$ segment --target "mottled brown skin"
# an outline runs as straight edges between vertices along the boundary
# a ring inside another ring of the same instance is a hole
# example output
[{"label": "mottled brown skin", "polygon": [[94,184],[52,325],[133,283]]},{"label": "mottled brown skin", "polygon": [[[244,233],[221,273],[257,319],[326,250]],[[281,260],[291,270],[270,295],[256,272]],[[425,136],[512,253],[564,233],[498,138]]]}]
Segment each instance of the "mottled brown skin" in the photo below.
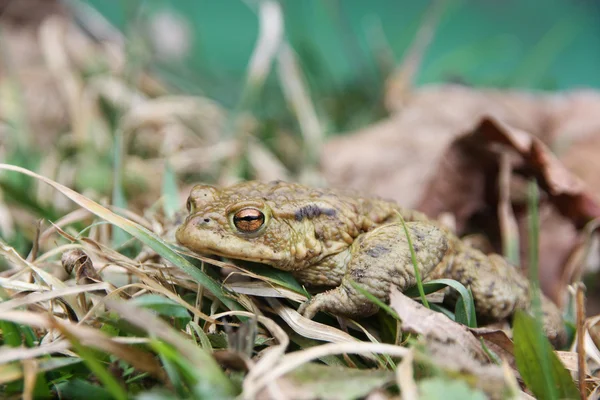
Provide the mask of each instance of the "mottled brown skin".
[{"label": "mottled brown skin", "polygon": [[[497,255],[487,255],[463,243],[454,235],[417,212],[404,209],[393,202],[283,182],[266,183],[251,181],[220,189],[205,185],[197,185],[192,190],[187,204],[190,214],[177,231],[177,240],[186,247],[198,253],[219,255],[232,259],[263,263],[292,273],[300,283],[310,286],[328,286],[334,288],[316,295],[300,307],[299,312],[311,319],[319,310],[352,317],[368,316],[377,312],[377,307],[354,289],[350,282],[355,281],[381,300],[387,303],[391,284],[403,290],[416,284],[409,246],[398,213],[406,220],[416,254],[421,275],[425,281],[440,278],[454,279],[471,288],[479,316],[497,320],[508,317],[518,309],[526,309],[529,304],[529,284],[516,268]],[[550,339],[557,344],[564,340],[564,329],[559,310],[548,300],[544,299],[545,329]]]}]

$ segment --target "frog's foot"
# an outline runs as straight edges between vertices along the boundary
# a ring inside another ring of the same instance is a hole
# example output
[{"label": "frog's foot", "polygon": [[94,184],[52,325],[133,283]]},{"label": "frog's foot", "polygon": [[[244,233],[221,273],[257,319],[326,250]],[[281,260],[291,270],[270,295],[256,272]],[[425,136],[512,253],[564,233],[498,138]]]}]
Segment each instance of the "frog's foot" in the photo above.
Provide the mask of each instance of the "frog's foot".
[{"label": "frog's foot", "polygon": [[375,314],[378,310],[378,307],[352,288],[343,285],[333,289],[316,295],[310,300],[304,303],[299,307],[298,312],[307,318],[311,319],[320,311],[328,312],[337,315],[342,315],[350,317],[363,317]]},{"label": "frog's foot", "polygon": [[[455,253],[451,262],[441,263],[431,275],[429,279],[444,278],[451,278],[460,282],[466,287],[470,289],[474,299],[475,307],[478,316],[494,320],[501,320],[511,316],[517,310],[529,310],[530,303],[529,294],[529,282],[519,271],[517,267],[511,266],[507,260],[496,254],[487,255],[476,249],[461,243],[459,239],[449,234]],[[543,327],[546,335],[554,345],[560,347],[566,340],[566,333],[561,312],[555,304],[542,295]]]},{"label": "frog's foot", "polygon": [[561,311],[550,299],[543,295],[542,296],[542,312],[543,316],[542,321],[542,326],[545,334],[553,345],[554,347],[558,349],[564,346],[567,342],[567,334]]}]

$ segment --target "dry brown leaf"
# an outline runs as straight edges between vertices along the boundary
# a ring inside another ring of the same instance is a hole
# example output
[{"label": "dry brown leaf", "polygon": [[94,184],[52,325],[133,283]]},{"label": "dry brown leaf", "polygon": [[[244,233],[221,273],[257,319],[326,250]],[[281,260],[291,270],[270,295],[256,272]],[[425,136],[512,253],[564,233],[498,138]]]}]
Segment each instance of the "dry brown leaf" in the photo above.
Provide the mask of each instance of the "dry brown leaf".
[{"label": "dry brown leaf", "polygon": [[[542,286],[552,299],[561,303],[565,285],[564,265],[580,239],[578,229],[599,212],[596,200],[600,198],[600,190],[597,155],[600,150],[600,93],[590,90],[555,93],[507,91],[503,90],[477,90],[457,85],[425,86],[410,95],[390,118],[356,132],[329,140],[323,152],[322,165],[325,176],[334,186],[349,187],[395,200],[405,206],[419,208],[431,216],[454,214],[457,231],[464,234],[474,224],[477,231],[486,233],[495,246],[495,251],[500,253],[499,222],[504,225],[504,234],[515,231],[506,217],[510,212],[509,206],[515,207],[516,221],[520,228],[521,250],[526,249],[523,215],[526,197],[526,181],[513,173],[510,177],[510,204],[505,200],[500,212],[504,219],[498,222],[498,163],[494,152],[481,153],[476,144],[464,139],[456,149],[457,139],[466,132],[472,132],[481,118],[489,117],[502,122],[502,126],[492,129],[494,140],[514,149],[512,156],[521,167],[537,175],[562,215],[550,206],[542,203],[541,250]],[[557,157],[553,156],[549,148],[557,152]],[[501,189],[506,191],[506,178]],[[519,165],[510,165],[513,172]],[[562,160],[569,171],[557,161]],[[580,179],[587,183],[587,190]],[[387,103],[396,103],[388,98]]]},{"label": "dry brown leaf", "polygon": [[[577,228],[582,228],[586,223],[600,215],[600,206],[583,181],[568,171],[540,140],[525,132],[491,118],[484,118],[472,133],[460,137],[451,144],[438,167],[438,172],[428,184],[418,208],[431,216],[449,212],[455,214],[459,232],[467,225],[475,214],[495,209],[498,198],[496,187],[501,160],[507,152],[512,154],[514,166],[527,175],[536,176],[540,186],[546,190],[547,201],[540,206],[541,233],[540,238],[541,265],[544,272],[541,276],[542,287],[555,302],[562,303],[565,286],[563,276],[563,269],[569,256],[581,239]],[[521,211],[518,216],[521,259],[526,260],[528,230],[525,209],[521,204]],[[485,227],[488,232],[495,232],[498,228],[492,224]],[[487,223],[495,221],[494,217],[485,219]],[[517,194],[512,203],[519,202]]]},{"label": "dry brown leaf", "polygon": [[[485,183],[496,180],[500,154],[504,151],[515,151],[520,157],[519,167],[534,175],[542,188],[546,190],[553,204],[578,227],[582,227],[592,219],[600,216],[600,205],[581,180],[569,172],[540,140],[521,130],[487,116],[470,133],[460,137],[451,144],[438,166],[438,173],[428,184],[418,208],[430,215],[435,216],[443,212],[452,212],[457,216],[458,224],[463,223],[468,214],[465,209],[476,210],[486,203]],[[467,207],[464,202],[471,203]],[[499,145],[506,147],[498,149]]]},{"label": "dry brown leaf", "polygon": [[[284,395],[276,398],[299,399],[320,399],[327,400],[363,398],[374,390],[390,384],[394,377],[391,371],[380,369],[363,370],[338,366],[330,366],[314,363],[307,363],[277,380]],[[262,399],[267,398],[262,391],[256,398]]]},{"label": "dry brown leaf", "polygon": [[474,359],[469,354],[462,351],[457,347],[438,342],[430,342],[427,343],[427,352],[435,365],[449,372],[460,374],[472,386],[482,390],[493,399],[497,398],[497,394],[506,390],[507,382],[504,372],[500,366],[493,364],[487,364],[479,360]]},{"label": "dry brown leaf", "polygon": [[[577,352],[567,351],[556,351],[556,353],[559,358],[564,365],[566,369],[575,374],[575,378],[578,370],[578,365]],[[589,375],[590,372],[586,365],[586,369],[585,373]]]},{"label": "dry brown leaf", "polygon": [[499,393],[508,385],[501,367],[489,363],[489,358],[483,349],[478,337],[483,338],[488,346],[513,367],[515,359],[512,355],[512,343],[503,331],[488,329],[470,329],[451,320],[442,314],[428,309],[404,295],[400,291],[393,289],[390,296],[390,305],[398,314],[402,321],[402,330],[419,334],[423,336],[427,343],[427,351],[431,356],[436,365],[442,368],[471,375],[473,379],[471,383],[476,387],[491,395]]},{"label": "dry brown leaf", "polygon": [[505,331],[501,329],[487,328],[470,328],[471,333],[477,337],[483,339],[486,346],[491,350],[499,357],[509,364],[513,370],[516,370],[516,364],[514,356],[513,342],[507,335]]},{"label": "dry brown leaf", "polygon": [[458,85],[427,86],[414,92],[398,112],[387,119],[355,132],[332,138],[324,147],[321,160],[324,175],[333,186],[348,187],[395,200],[405,206],[416,206],[426,184],[436,172],[435,166],[452,140],[459,135],[472,129],[480,118],[490,115],[540,136],[544,136],[544,123],[549,115],[538,103],[538,95],[523,92],[492,90],[476,90]]},{"label": "dry brown leaf", "polygon": [[390,305],[398,314],[402,322],[402,330],[422,335],[426,339],[431,342],[435,342],[459,349],[463,352],[469,354],[478,360],[484,361],[488,361],[488,357],[483,350],[481,344],[469,330],[466,326],[462,325],[451,320],[444,315],[426,308],[403,294],[395,288],[393,288],[390,295]]},{"label": "dry brown leaf", "polygon": [[[542,289],[555,303],[560,305],[565,304],[567,294],[565,290],[567,285],[577,279],[580,275],[572,275],[577,271],[571,271],[567,275],[568,260],[574,251],[578,249],[580,244],[583,239],[581,234],[569,219],[560,214],[551,204],[541,203],[539,209],[540,226],[539,239],[539,264],[543,271],[539,276]],[[519,231],[521,243],[520,256],[522,268],[527,265],[529,244],[528,222],[526,214],[522,213],[518,219]]]},{"label": "dry brown leaf", "polygon": [[76,276],[76,281],[78,285],[83,285],[104,282],[96,270],[90,257],[81,249],[72,249],[63,253],[61,260],[64,269],[70,274],[75,270]]}]

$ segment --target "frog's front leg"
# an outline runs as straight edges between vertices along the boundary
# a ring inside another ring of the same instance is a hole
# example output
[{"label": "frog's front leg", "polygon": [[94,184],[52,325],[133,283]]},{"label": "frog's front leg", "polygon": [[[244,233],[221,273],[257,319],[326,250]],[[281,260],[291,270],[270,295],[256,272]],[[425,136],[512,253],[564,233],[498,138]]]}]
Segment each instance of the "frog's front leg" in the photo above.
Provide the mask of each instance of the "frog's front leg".
[{"label": "frog's front leg", "polygon": [[[352,317],[363,317],[377,313],[378,307],[355,289],[351,282],[355,282],[383,302],[388,302],[391,283],[402,290],[417,284],[408,243],[403,227],[400,223],[391,223],[375,229],[357,238],[351,247],[345,273],[339,286],[326,292],[318,294],[299,308],[299,312],[311,319],[319,310]],[[407,227],[411,236],[421,277],[425,277],[450,253],[445,234],[433,224],[422,222],[407,222]]]}]

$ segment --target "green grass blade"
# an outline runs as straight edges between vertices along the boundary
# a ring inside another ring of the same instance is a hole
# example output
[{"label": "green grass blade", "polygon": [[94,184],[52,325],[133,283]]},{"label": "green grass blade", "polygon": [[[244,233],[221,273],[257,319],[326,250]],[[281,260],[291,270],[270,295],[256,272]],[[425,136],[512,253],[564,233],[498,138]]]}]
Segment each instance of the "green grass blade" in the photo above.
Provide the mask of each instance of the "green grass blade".
[{"label": "green grass blade", "polygon": [[106,400],[112,400],[113,396],[104,388],[78,378],[77,378],[55,384],[57,394],[59,398],[68,399],[83,399]]},{"label": "green grass blade", "polygon": [[33,397],[36,399],[49,399],[52,397],[46,377],[44,373],[37,373],[35,387],[34,386]]},{"label": "green grass blade", "polygon": [[528,226],[529,234],[529,269],[528,267],[531,295],[531,305],[537,321],[541,321],[542,316],[540,292],[539,287],[539,215],[538,208],[539,194],[536,181],[529,182],[528,193],[528,200],[529,222]]},{"label": "green grass blade", "polygon": [[170,360],[172,359],[164,354],[167,347],[162,343],[158,341],[153,341],[152,346],[159,356],[162,364],[167,375],[179,397],[185,398],[188,393],[185,384],[183,377],[180,375],[175,363]]},{"label": "green grass blade", "polygon": [[[459,282],[451,279],[436,279],[422,284],[423,293],[428,294],[438,291],[449,286],[458,292],[460,296],[455,307],[455,312],[457,315],[453,319],[463,324],[473,328],[477,326],[473,296],[469,289]],[[403,292],[404,294],[410,297],[415,297],[419,292],[418,287],[412,287]],[[458,316],[459,312],[461,316]]]},{"label": "green grass blade", "polygon": [[[539,200],[539,193],[536,181],[532,179],[528,186],[528,211],[529,217],[528,221],[529,241],[529,263],[528,268],[530,288],[531,309],[535,318],[535,326],[533,332],[536,334],[538,342],[542,342],[546,339],[543,333],[542,326],[542,320],[543,316],[541,302],[539,280],[539,225],[540,227],[538,206]],[[548,363],[552,350],[542,347],[539,354],[541,359],[540,372],[544,377],[543,381],[547,385],[546,390],[547,393],[553,393],[553,384]]]},{"label": "green grass blade", "polygon": [[468,295],[466,296],[461,295],[458,299],[455,306],[455,311],[456,321],[462,324],[472,328],[476,328],[477,326],[476,318],[473,299],[471,291],[467,290]]},{"label": "green grass blade", "polygon": [[112,375],[95,357],[93,352],[84,346],[75,338],[69,335],[68,336],[69,340],[78,354],[91,371],[104,386],[107,391],[110,392],[113,397],[118,400],[127,400],[128,396],[126,392]]},{"label": "green grass blade", "polygon": [[454,313],[446,308],[434,303],[430,304],[432,310],[443,314],[453,321],[456,321],[456,317]]},{"label": "green grass blade", "polygon": [[536,320],[522,311],[518,311],[515,315],[513,327],[514,343],[514,351],[517,367],[525,383],[538,399],[575,399],[580,397],[579,392],[570,374],[553,351],[550,342],[542,333],[540,340],[540,327]]},{"label": "green grass blade", "polygon": [[423,289],[423,285],[419,270],[415,252],[413,247],[412,240],[405,222],[401,214],[397,212],[398,217],[399,217],[403,227],[408,243],[411,255],[411,258],[417,283],[417,286],[422,303],[425,307],[430,308],[429,304],[425,296]]},{"label": "green grass blade", "polygon": [[553,351],[551,345],[545,336],[542,327],[543,312],[542,314],[539,278],[539,213],[538,209],[539,195],[536,181],[530,181],[528,189],[529,235],[529,272],[531,307],[534,318],[521,311],[515,314],[513,330],[515,349],[515,355],[517,366],[528,388],[539,398],[546,399],[575,398],[579,397],[579,393],[570,375]]},{"label": "green grass blade", "polygon": [[170,377],[176,377],[180,384],[185,383],[190,390],[195,393],[194,398],[207,398],[224,399],[233,398],[236,391],[231,382],[224,374],[217,381],[215,376],[209,381],[190,363],[175,349],[167,344],[159,340],[153,340],[149,343],[155,351],[160,354],[162,360],[167,360],[170,364],[172,369]]},{"label": "green grass blade", "polygon": [[6,321],[0,321],[0,330],[2,333],[2,344],[7,345],[11,347],[19,347],[22,343],[20,331],[18,326],[14,323]]},{"label": "green grass blade", "polygon": [[182,329],[190,322],[192,318],[188,311],[184,307],[173,300],[157,294],[146,294],[130,300],[134,305],[153,310],[159,315],[171,319],[171,323],[175,325],[178,329]]},{"label": "green grass blade", "polygon": [[502,359],[493,351],[486,345],[485,341],[481,336],[480,338],[480,342],[483,350],[492,362],[493,363],[497,365],[501,365],[502,363]]}]

